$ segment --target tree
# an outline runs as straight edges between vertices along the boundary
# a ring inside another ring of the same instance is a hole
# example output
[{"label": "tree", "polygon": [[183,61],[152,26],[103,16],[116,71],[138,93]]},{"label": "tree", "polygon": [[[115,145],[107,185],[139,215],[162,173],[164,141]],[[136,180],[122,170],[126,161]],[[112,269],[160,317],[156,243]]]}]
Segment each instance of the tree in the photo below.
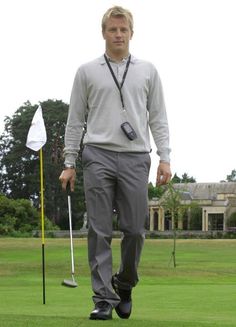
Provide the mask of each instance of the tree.
[{"label": "tree", "polygon": [[173,248],[171,256],[171,259],[173,259],[173,264],[175,268],[176,266],[176,224],[179,218],[181,205],[181,200],[180,191],[174,189],[173,183],[171,181],[168,185],[167,189],[163,197],[161,205],[167,210],[170,212],[172,221],[173,241]]},{"label": "tree", "polygon": [[157,198],[157,199],[161,198],[161,197],[165,191],[166,190],[162,187],[158,186],[155,187],[151,182],[148,185],[148,196],[149,200],[154,199],[152,198]]},{"label": "tree", "polygon": [[181,178],[175,173],[172,179],[172,182],[175,183],[196,183],[196,179],[193,177],[188,176],[187,172],[186,174],[185,172],[182,176],[182,178]]},{"label": "tree", "polygon": [[173,260],[173,264],[175,268],[176,266],[176,245],[177,231],[178,221],[182,220],[184,215],[190,207],[191,208],[195,208],[197,207],[196,203],[188,204],[183,204],[182,201],[182,194],[185,191],[174,188],[174,183],[173,185],[172,180],[167,186],[166,191],[163,196],[160,202],[161,206],[162,206],[170,213],[172,221],[173,241],[173,249],[171,255],[171,260]]},{"label": "tree", "polygon": [[181,183],[181,178],[175,173],[173,177],[172,178],[172,183],[177,183],[175,184]]},{"label": "tree", "polygon": [[[28,131],[34,114],[38,105],[33,105],[29,102],[27,102],[16,111],[12,118],[6,116],[5,123],[5,128],[4,132],[0,138],[0,191],[10,198],[17,199],[22,198],[31,200],[35,207],[39,207],[39,203],[40,199],[39,194],[39,154],[29,149],[25,146]],[[58,179],[63,166],[63,160],[64,134],[68,111],[68,105],[59,100],[48,100],[41,103],[47,134],[47,144],[43,147],[44,167],[45,203],[45,213],[51,220],[62,228],[67,228],[68,224],[67,209],[67,199],[66,194],[63,194],[60,183]],[[81,222],[85,209],[83,187],[83,176],[80,162],[78,162],[78,167],[77,182],[72,200],[73,219],[74,225],[79,226]]]},{"label": "tree", "polygon": [[226,178],[228,182],[236,182],[236,169],[234,169],[232,170],[230,175],[226,175],[228,176]]}]

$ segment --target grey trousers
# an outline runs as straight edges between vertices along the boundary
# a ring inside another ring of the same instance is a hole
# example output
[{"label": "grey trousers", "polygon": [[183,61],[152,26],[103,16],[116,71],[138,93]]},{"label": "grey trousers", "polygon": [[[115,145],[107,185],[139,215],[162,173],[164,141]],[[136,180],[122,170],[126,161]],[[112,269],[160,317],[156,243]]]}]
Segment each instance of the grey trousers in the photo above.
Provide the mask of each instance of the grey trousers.
[{"label": "grey trousers", "polygon": [[91,273],[92,286],[94,294],[93,299],[94,303],[104,300],[110,303],[115,307],[119,303],[120,299],[115,293],[111,285],[112,271],[112,256],[111,247],[112,235],[113,209],[115,208],[118,214],[119,227],[123,234],[121,242],[121,261],[119,270],[117,274],[117,283],[120,288],[125,289],[130,289],[136,285],[138,281],[138,275],[137,270],[144,241],[145,223],[148,213],[148,199],[147,192],[148,178],[150,166],[150,157],[148,153],[139,153],[115,152],[106,150],[91,146],[85,146],[82,156],[83,169],[84,173],[84,184],[87,212],[89,226],[88,237],[88,256]]}]

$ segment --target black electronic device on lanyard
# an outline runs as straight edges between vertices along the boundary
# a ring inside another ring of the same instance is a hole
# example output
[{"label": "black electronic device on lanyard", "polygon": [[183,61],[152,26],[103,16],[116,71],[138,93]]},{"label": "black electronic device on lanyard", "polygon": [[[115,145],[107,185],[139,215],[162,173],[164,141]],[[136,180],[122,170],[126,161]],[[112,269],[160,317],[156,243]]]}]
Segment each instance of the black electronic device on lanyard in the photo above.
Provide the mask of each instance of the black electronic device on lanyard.
[{"label": "black electronic device on lanyard", "polygon": [[121,128],[129,140],[131,140],[131,141],[137,138],[137,136],[135,131],[132,126],[131,126],[129,122],[125,122],[121,124]]}]

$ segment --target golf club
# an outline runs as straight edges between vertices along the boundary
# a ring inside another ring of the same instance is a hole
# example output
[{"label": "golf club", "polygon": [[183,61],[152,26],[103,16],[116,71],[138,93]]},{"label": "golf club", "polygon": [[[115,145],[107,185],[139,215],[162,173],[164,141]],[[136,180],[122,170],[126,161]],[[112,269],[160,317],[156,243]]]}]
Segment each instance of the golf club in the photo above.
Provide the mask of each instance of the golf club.
[{"label": "golf club", "polygon": [[70,243],[71,261],[71,270],[72,278],[71,280],[67,279],[64,279],[62,283],[63,286],[71,287],[74,288],[78,286],[74,278],[74,261],[73,244],[72,227],[72,222],[71,205],[71,197],[69,193],[68,196],[68,205],[69,219],[69,223],[70,239]]}]

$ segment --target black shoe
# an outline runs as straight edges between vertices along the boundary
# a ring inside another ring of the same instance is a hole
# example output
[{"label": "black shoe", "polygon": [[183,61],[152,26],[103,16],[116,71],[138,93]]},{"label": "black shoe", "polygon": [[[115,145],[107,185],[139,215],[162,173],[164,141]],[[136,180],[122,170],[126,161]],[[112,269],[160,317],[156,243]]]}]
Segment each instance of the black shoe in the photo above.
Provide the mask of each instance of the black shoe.
[{"label": "black shoe", "polygon": [[118,294],[119,296],[121,301],[120,302],[115,308],[116,312],[120,318],[124,319],[128,319],[130,317],[132,309],[131,288],[130,290],[127,290],[121,289],[116,285],[115,280],[116,277],[113,276],[112,279],[112,285],[117,295]]},{"label": "black shoe", "polygon": [[113,308],[111,304],[105,301],[101,301],[97,303],[96,302],[94,310],[91,312],[90,317],[91,320],[107,320],[112,319],[112,310]]}]

